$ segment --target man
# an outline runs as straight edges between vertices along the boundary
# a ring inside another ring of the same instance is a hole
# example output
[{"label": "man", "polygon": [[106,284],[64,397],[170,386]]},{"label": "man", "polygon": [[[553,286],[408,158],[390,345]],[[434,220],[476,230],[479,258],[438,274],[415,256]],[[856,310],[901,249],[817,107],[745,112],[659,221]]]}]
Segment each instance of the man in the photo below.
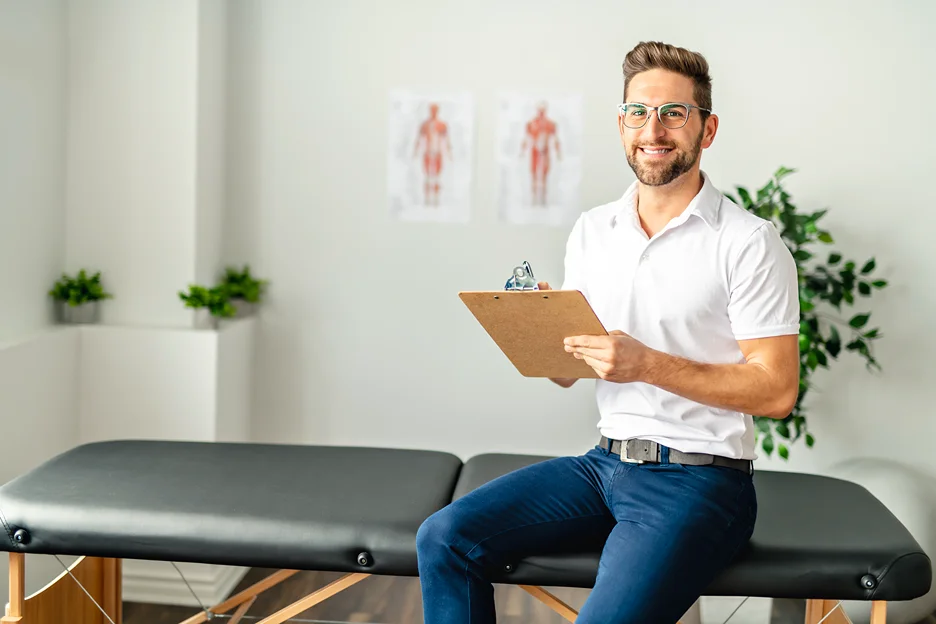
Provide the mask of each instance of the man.
[{"label": "man", "polygon": [[537,115],[526,124],[525,135],[521,147],[522,156],[530,146],[530,167],[532,183],[531,194],[531,203],[535,205],[546,205],[547,178],[550,166],[550,144],[556,155],[556,159],[560,159],[560,147],[557,134],[557,123],[546,116],[546,102],[541,102],[537,107]]},{"label": "man", "polygon": [[451,144],[449,138],[447,124],[438,118],[439,106],[436,102],[429,105],[430,115],[420,126],[414,151],[414,156],[418,155],[419,149],[423,147],[424,199],[425,205],[438,205],[441,173],[443,161],[443,151],[451,160]]},{"label": "man", "polygon": [[[707,61],[698,54],[660,43],[641,43],[625,57],[624,103],[619,109],[618,126],[627,161],[638,179],[620,199],[583,213],[573,227],[566,247],[564,289],[580,289],[610,331],[610,335],[567,337],[565,350],[597,370],[600,443],[583,455],[553,459],[498,477],[431,516],[420,529],[417,542],[426,624],[494,623],[493,591],[484,571],[528,555],[564,549],[601,548],[597,580],[576,622],[590,624],[675,623],[748,542],[755,522],[757,505],[751,473],[755,454],[752,415],[782,418],[792,410],[798,390],[798,288],[795,262],[773,226],[726,200],[700,168],[700,151],[712,145],[719,122],[712,110]],[[554,379],[565,388],[576,380]]]}]

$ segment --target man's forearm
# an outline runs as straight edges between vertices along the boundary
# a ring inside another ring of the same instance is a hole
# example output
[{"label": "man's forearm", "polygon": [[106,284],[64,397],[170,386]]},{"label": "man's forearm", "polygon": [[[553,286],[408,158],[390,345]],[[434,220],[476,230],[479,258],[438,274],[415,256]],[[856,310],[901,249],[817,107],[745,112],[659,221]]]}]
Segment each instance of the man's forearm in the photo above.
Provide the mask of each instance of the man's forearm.
[{"label": "man's forearm", "polygon": [[755,363],[731,364],[713,364],[701,363],[649,349],[642,381],[699,403],[759,416],[783,418],[789,414],[795,403],[798,385],[791,388],[789,383],[772,375],[766,368]]}]

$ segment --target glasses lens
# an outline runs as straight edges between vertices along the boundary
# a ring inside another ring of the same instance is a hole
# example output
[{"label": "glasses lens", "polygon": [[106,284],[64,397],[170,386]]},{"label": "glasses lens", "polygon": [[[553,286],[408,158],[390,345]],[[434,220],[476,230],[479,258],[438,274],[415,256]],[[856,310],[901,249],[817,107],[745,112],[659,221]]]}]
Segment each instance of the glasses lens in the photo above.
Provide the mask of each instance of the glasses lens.
[{"label": "glasses lens", "polygon": [[686,106],[679,104],[668,104],[661,107],[660,112],[660,118],[664,126],[671,129],[680,128],[686,124],[690,110]]},{"label": "glasses lens", "polygon": [[638,128],[642,126],[646,123],[648,112],[647,107],[637,104],[629,104],[625,106],[624,119],[625,126],[632,128]]}]

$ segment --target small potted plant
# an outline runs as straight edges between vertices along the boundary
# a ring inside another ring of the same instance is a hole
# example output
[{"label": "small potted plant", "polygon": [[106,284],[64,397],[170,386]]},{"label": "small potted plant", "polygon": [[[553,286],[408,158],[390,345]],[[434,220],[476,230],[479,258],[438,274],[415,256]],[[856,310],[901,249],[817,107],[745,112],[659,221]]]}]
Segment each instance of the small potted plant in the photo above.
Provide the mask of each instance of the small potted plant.
[{"label": "small potted plant", "polygon": [[48,293],[56,302],[57,317],[60,322],[76,324],[83,324],[96,323],[99,319],[99,301],[113,298],[112,294],[105,291],[101,282],[101,273],[97,272],[90,277],[85,269],[81,269],[74,278],[64,273]]},{"label": "small potted plant", "polygon": [[222,278],[219,283],[219,287],[223,288],[227,293],[230,301],[236,310],[235,316],[239,318],[253,314],[259,304],[269,280],[255,278],[251,273],[249,265],[244,265],[243,270],[235,267],[227,267]]},{"label": "small potted plant", "polygon": [[226,290],[219,286],[209,288],[204,286],[191,284],[188,291],[179,291],[178,296],[184,302],[185,306],[196,310],[196,327],[216,329],[221,319],[235,317],[235,308],[231,303]]}]

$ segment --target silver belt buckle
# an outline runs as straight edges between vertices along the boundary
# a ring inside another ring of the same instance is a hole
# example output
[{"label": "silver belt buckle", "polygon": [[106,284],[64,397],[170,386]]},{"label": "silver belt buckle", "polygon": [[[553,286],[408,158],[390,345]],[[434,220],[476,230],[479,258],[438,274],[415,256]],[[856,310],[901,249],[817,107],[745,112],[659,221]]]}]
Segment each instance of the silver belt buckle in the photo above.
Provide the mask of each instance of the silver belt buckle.
[{"label": "silver belt buckle", "polygon": [[633,458],[629,457],[628,452],[628,444],[629,440],[621,440],[621,450],[620,457],[622,462],[634,464],[641,464],[645,461],[641,459]]}]

